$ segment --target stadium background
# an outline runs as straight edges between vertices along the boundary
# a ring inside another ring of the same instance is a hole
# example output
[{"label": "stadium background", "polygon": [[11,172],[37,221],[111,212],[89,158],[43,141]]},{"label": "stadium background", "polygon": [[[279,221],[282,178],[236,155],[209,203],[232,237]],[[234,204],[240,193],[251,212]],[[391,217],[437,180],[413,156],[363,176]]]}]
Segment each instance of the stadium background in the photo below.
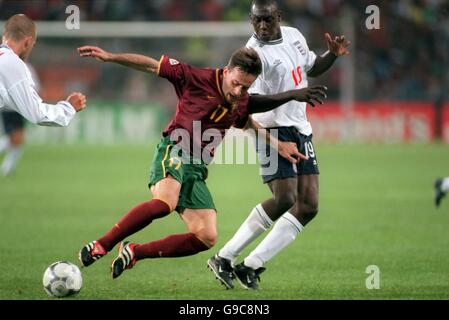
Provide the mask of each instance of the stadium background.
[{"label": "stadium background", "polygon": [[[286,24],[299,28],[315,53],[326,52],[324,33],[345,34],[351,41],[351,56],[340,59],[328,73],[310,83],[325,84],[329,89],[329,98],[325,105],[307,112],[312,123],[321,172],[320,215],[296,242],[271,262],[262,280],[260,292],[222,291],[205,266],[206,259],[229,239],[251,208],[270,195],[259,179],[256,165],[216,165],[211,167],[209,183],[219,209],[219,241],[216,248],[196,256],[177,260],[144,261],[118,281],[108,280],[109,256],[84,272],[85,286],[77,299],[381,299],[449,298],[448,250],[449,202],[436,211],[433,204],[433,182],[436,177],[449,175],[449,55],[449,2],[442,0],[396,1],[280,0]],[[30,61],[38,71],[44,100],[58,101],[74,90],[86,93],[90,106],[66,129],[27,127],[28,146],[17,173],[8,179],[0,178],[0,228],[2,236],[0,255],[4,261],[0,266],[0,299],[46,299],[40,284],[41,274],[51,262],[62,259],[73,261],[80,246],[103,232],[133,205],[148,198],[146,184],[153,148],[176,105],[175,93],[166,81],[118,66],[78,58],[76,48],[84,44],[97,45],[109,50],[143,53],[156,58],[163,53],[197,66],[223,66],[232,52],[245,44],[252,30],[248,22],[249,0],[116,0],[72,1],[48,0],[22,1],[0,0],[0,21],[16,13],[24,13],[39,22],[39,39]],[[133,240],[146,241],[184,230],[175,214],[138,234]],[[366,7],[372,4],[379,5],[381,16],[380,30],[369,30],[365,27]],[[381,289],[369,291],[365,285],[368,265],[378,265],[381,271]],[[67,6],[73,4],[81,9],[81,30],[66,30]],[[103,34],[98,23],[111,23]],[[136,33],[129,28],[144,21]]]}]

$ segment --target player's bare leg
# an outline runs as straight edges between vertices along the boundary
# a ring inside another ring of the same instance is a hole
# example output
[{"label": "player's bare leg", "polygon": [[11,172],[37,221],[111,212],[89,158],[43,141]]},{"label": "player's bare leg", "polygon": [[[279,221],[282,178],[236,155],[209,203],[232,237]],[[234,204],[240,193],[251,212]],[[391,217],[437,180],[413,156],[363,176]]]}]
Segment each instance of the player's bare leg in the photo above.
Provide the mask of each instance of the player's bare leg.
[{"label": "player's bare leg", "polygon": [[1,166],[2,173],[6,176],[11,174],[15,169],[20,158],[22,154],[22,148],[25,138],[25,131],[22,127],[12,132],[9,136],[9,141],[7,151],[5,157]]},{"label": "player's bare leg", "polygon": [[[99,239],[88,244],[81,249],[79,253],[79,258],[84,266],[88,266],[103,256],[113,248],[117,244],[129,236],[137,232],[150,224],[154,220],[164,217],[173,211],[176,207],[181,187],[180,183],[170,176],[168,176],[157,183],[152,189],[153,199],[143,203],[135,207],[127,214],[105,234]],[[123,250],[122,245],[119,251]]]},{"label": "player's bare leg", "polygon": [[307,175],[298,177],[297,200],[294,207],[289,211],[304,227],[312,220],[315,218],[318,212],[319,198],[319,180],[318,175]]},{"label": "player's bare leg", "polygon": [[218,237],[217,226],[217,220],[216,211],[212,209],[185,209],[181,215],[181,217],[185,223],[188,229],[188,231],[201,241],[209,248],[213,247],[216,243]]},{"label": "player's bare leg", "polygon": [[276,221],[279,217],[287,211],[295,204],[297,197],[296,191],[298,187],[298,179],[294,178],[288,178],[286,179],[279,179],[269,182],[268,185],[273,195],[273,198],[269,199],[262,203],[263,208],[272,221]]},{"label": "player's bare leg", "polygon": [[132,268],[139,260],[153,258],[183,257],[193,255],[206,250],[215,245],[217,237],[216,214],[215,210],[211,209],[185,209],[181,216],[183,220],[187,225],[188,233],[171,235],[162,239],[143,244],[136,244],[126,241],[121,244],[118,257],[112,262],[112,274],[113,278],[117,278],[124,270]]}]

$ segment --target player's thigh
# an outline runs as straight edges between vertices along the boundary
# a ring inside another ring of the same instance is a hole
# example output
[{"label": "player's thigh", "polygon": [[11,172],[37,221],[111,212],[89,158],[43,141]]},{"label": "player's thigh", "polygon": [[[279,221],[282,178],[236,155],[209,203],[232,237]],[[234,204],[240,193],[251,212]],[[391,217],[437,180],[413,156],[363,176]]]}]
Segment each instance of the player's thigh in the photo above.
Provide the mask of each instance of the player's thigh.
[{"label": "player's thigh", "polygon": [[154,198],[159,199],[165,202],[169,205],[171,210],[174,210],[177,206],[181,188],[181,183],[172,177],[168,175],[167,177],[159,181],[151,187],[151,191]]},{"label": "player's thigh", "polygon": [[306,207],[313,211],[318,211],[319,193],[319,174],[313,174],[311,175],[306,175],[298,176],[297,181],[297,202],[300,207]]},{"label": "player's thigh", "polygon": [[208,246],[213,246],[216,242],[218,237],[217,226],[217,215],[215,209],[191,209],[187,208],[182,211],[181,217],[187,226],[189,232],[194,234]]},{"label": "player's thigh", "polygon": [[25,130],[22,128],[17,128],[17,129],[11,132],[9,136],[10,137],[10,141],[13,146],[19,146],[23,144],[25,136]]},{"label": "player's thigh", "polygon": [[269,188],[273,195],[275,199],[280,199],[284,197],[292,198],[293,202],[295,202],[296,198],[297,182],[298,182],[297,178],[287,178],[283,179],[277,179],[269,182],[268,184]]}]

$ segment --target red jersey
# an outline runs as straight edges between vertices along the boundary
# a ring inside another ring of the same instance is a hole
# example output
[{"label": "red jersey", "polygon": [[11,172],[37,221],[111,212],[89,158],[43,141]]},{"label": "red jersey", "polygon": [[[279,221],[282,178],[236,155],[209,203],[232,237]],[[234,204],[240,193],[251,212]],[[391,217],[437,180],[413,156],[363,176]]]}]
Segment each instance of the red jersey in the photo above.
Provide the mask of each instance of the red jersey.
[{"label": "red jersey", "polygon": [[[225,131],[232,126],[239,128],[243,128],[246,124],[248,120],[248,108],[249,96],[247,93],[239,100],[238,104],[230,105],[225,99],[222,90],[222,81],[223,69],[197,68],[180,62],[163,55],[160,61],[158,75],[168,80],[173,84],[178,98],[178,102],[175,115],[163,133],[164,136],[173,136],[179,140],[180,136],[179,131],[189,135],[190,141],[189,152],[198,158],[191,146],[197,145],[201,152],[206,148],[212,156],[219,143],[211,146],[212,136],[217,140],[222,141],[225,135]],[[185,150],[186,146],[186,137],[183,136],[181,145]]]}]

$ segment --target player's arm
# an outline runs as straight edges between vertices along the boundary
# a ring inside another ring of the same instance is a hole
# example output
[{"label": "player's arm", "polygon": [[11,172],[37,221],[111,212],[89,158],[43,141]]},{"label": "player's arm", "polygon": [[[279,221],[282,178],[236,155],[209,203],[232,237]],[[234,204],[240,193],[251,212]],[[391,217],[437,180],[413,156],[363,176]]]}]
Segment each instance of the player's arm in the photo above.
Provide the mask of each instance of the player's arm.
[{"label": "player's arm", "polygon": [[157,73],[159,68],[159,62],[153,58],[138,54],[126,53],[114,53],[108,52],[98,47],[92,46],[84,46],[77,49],[81,57],[91,57],[95,58],[104,62],[112,62],[144,72],[149,73]]},{"label": "player's arm", "polygon": [[326,33],[325,36],[328,47],[328,51],[323,55],[316,58],[315,63],[312,68],[308,71],[307,75],[310,77],[317,77],[321,75],[327,71],[334,63],[338,57],[349,54],[348,48],[350,44],[350,41],[346,40],[344,36],[338,36],[333,39],[329,33]]},{"label": "player's arm", "polygon": [[248,111],[250,114],[257,113],[266,112],[274,109],[290,101],[294,100],[308,103],[314,107],[316,103],[323,104],[323,100],[327,97],[326,93],[327,87],[319,85],[296,90],[294,90],[272,95],[250,95],[249,100],[248,107]]},{"label": "player's arm", "polygon": [[30,85],[29,81],[25,79],[17,83],[7,90],[13,104],[12,108],[23,116],[32,123],[43,126],[51,126],[64,127],[68,126],[75,116],[76,112],[80,111],[86,107],[86,97],[80,93],[74,93],[69,96],[66,101],[61,101],[54,105],[44,103],[32,86]]},{"label": "player's arm", "polygon": [[269,144],[273,148],[278,151],[280,155],[292,163],[298,163],[301,159],[306,160],[309,158],[299,152],[295,143],[291,142],[286,142],[280,141],[272,135],[256,121],[250,116],[248,119],[248,123],[244,129],[250,129],[248,128],[254,129],[258,139],[264,139],[265,143]]}]

